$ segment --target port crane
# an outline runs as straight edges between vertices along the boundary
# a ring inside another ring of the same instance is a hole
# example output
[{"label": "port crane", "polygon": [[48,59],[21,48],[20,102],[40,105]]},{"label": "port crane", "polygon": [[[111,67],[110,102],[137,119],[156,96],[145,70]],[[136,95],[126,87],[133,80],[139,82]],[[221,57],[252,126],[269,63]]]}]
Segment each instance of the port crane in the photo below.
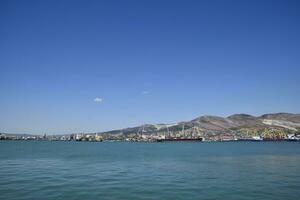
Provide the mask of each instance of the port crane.
[{"label": "port crane", "polygon": [[145,131],[146,133],[145,129],[145,125],[143,124],[141,128],[140,126],[137,132],[137,136],[142,137],[142,135]]}]

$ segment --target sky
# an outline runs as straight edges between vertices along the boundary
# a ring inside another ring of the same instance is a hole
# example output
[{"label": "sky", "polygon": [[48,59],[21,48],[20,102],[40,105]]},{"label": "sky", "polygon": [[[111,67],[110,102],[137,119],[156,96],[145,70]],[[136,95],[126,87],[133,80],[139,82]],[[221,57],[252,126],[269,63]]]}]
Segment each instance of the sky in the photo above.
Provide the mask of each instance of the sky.
[{"label": "sky", "polygon": [[211,115],[226,116],[236,113],[245,113],[257,116],[266,113],[283,112],[300,113],[300,1],[239,0],[167,1],[162,0],[114,1],[68,1],[64,0],[26,1],[0,0],[0,131],[9,133],[58,134],[81,132],[97,132],[134,126],[147,123],[170,123],[192,119],[202,115]]}]

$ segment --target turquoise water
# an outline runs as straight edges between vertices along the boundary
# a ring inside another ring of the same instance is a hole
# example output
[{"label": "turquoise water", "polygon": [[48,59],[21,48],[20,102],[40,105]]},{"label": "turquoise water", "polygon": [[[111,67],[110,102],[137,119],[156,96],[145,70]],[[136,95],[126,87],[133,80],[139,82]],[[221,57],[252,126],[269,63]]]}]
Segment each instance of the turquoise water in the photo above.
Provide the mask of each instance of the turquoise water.
[{"label": "turquoise water", "polygon": [[7,200],[14,199],[43,200],[71,199],[90,200],[99,199],[103,200],[116,199],[170,199],[174,200],[205,199],[235,199],[239,200],[248,199],[298,199],[300,195],[300,143],[286,142],[256,142],[194,143],[142,143],[108,142],[98,143],[27,141],[0,141],[0,199]]}]

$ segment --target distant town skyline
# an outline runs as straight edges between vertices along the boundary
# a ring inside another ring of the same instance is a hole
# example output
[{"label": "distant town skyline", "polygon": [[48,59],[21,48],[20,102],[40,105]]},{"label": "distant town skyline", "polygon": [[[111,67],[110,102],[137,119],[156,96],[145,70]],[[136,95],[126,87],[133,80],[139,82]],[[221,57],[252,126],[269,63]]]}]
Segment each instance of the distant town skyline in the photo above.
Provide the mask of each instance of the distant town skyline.
[{"label": "distant town skyline", "polygon": [[300,1],[71,1],[0,1],[0,112],[0,132],[19,133],[45,134],[84,132],[98,132],[135,126],[147,123],[170,123],[189,120],[202,115],[228,116],[239,112],[257,116],[267,113],[287,112],[292,113],[300,113],[299,101],[300,97],[300,26]]}]

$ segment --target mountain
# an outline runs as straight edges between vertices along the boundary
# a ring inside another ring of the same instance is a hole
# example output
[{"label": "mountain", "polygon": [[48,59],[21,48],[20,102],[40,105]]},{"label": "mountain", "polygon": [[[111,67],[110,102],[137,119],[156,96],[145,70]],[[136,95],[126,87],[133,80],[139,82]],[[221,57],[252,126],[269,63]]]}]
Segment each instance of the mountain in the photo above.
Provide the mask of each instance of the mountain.
[{"label": "mountain", "polygon": [[271,114],[265,114],[259,117],[262,119],[281,120],[284,121],[288,121],[296,123],[300,123],[300,114],[283,113],[275,113]]},{"label": "mountain", "polygon": [[103,134],[144,134],[153,134],[165,132],[181,132],[183,129],[187,132],[191,132],[196,129],[201,131],[205,133],[207,132],[222,133],[232,132],[242,130],[254,130],[275,129],[281,129],[289,131],[296,131],[300,130],[300,114],[284,113],[274,113],[270,114],[266,114],[259,116],[253,116],[246,114],[236,114],[226,117],[213,116],[207,115],[199,117],[189,121],[181,122],[173,124],[147,124],[135,127],[116,130],[105,132]]},{"label": "mountain", "polygon": [[292,130],[297,131],[300,126],[300,114],[281,113],[277,113],[273,114],[266,114],[261,116],[260,118],[264,124],[272,126],[277,126]]}]

